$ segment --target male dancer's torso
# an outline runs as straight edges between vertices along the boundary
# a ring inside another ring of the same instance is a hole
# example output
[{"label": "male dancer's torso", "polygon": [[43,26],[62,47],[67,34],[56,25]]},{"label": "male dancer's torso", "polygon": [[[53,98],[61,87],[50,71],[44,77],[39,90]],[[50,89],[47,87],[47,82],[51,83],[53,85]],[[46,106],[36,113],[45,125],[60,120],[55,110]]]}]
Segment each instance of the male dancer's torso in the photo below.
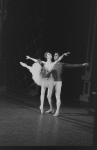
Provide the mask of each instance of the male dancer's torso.
[{"label": "male dancer's torso", "polygon": [[59,62],[54,66],[54,69],[52,71],[52,76],[54,79],[54,81],[62,81],[62,76],[63,68],[63,64],[65,63]]}]

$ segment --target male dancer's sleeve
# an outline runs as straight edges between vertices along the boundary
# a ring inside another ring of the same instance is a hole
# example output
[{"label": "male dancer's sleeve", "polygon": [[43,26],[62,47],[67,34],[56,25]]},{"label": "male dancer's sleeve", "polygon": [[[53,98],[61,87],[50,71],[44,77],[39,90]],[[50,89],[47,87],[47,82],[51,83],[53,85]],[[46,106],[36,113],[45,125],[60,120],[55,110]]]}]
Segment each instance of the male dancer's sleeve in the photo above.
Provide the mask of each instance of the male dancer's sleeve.
[{"label": "male dancer's sleeve", "polygon": [[63,63],[63,66],[67,68],[79,67],[83,67],[85,65],[81,64],[73,64]]}]

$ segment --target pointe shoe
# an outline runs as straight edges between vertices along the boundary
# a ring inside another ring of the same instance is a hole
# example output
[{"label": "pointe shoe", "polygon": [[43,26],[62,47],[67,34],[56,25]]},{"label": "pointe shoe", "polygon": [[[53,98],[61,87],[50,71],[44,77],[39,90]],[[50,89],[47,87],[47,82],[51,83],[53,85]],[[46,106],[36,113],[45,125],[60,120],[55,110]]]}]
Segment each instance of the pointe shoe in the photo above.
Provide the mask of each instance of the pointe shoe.
[{"label": "pointe shoe", "polygon": [[25,63],[21,62],[20,63],[21,65],[25,67],[26,66]]},{"label": "pointe shoe", "polygon": [[52,113],[53,115],[54,111],[54,108],[53,110],[49,110],[44,113]]},{"label": "pointe shoe", "polygon": [[41,106],[39,107],[41,111],[41,114],[45,113],[44,112],[44,110]]}]

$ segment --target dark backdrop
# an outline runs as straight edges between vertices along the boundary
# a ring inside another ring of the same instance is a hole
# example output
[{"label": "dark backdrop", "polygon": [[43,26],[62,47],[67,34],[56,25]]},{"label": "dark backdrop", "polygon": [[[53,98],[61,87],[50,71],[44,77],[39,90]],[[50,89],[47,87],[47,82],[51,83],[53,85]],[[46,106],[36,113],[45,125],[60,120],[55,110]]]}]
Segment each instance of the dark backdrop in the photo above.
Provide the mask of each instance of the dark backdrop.
[{"label": "dark backdrop", "polygon": [[[7,17],[4,23],[3,28],[3,43],[4,49],[6,56],[6,75],[7,79],[6,81],[7,89],[17,91],[19,92],[23,90],[27,92],[30,88],[28,87],[34,88],[30,85],[34,83],[31,78],[31,75],[27,69],[25,69],[19,65],[19,61],[23,61],[30,65],[32,62],[24,59],[26,55],[32,56],[36,58],[41,57],[39,58],[44,59],[43,55],[46,51],[50,51],[53,55],[56,50],[61,54],[70,50],[71,54],[67,57],[65,57],[62,61],[73,64],[78,63],[82,63],[86,61],[86,54],[88,38],[89,28],[89,21],[90,17],[92,0],[83,0],[85,1],[77,0],[44,0],[46,1],[40,0],[14,0],[9,0],[7,4]],[[63,81],[62,96],[65,101],[72,101],[79,98],[79,95],[82,94],[83,86],[83,82],[81,79],[81,75],[83,75],[85,70],[84,68],[70,68],[68,69],[64,69],[63,76]],[[38,55],[35,53],[39,51]]]},{"label": "dark backdrop", "polygon": [[3,23],[2,38],[2,49],[3,47],[2,59],[6,58],[6,84],[7,90],[10,90],[16,92],[29,92],[30,89],[34,87],[33,84],[32,77],[28,70],[20,66],[19,62],[21,61],[25,62],[29,65],[32,65],[32,61],[28,60],[28,61],[25,59],[27,55],[38,58],[41,57],[42,44],[43,26],[43,22],[45,14],[44,11],[45,9],[44,4],[45,6],[44,0],[18,0],[8,0],[7,3],[6,10],[7,8],[7,16],[5,22]]},{"label": "dark backdrop", "polygon": [[[49,51],[54,54],[54,52],[58,51],[61,55],[65,52],[70,51],[71,54],[67,57],[64,57],[63,61],[67,63],[75,64],[79,64],[85,62],[86,60],[86,54],[88,41],[89,31],[89,24],[91,12],[92,0],[87,0],[83,1],[77,0],[71,1],[73,0],[55,0],[51,1],[47,0],[46,16],[44,21],[43,48],[43,53],[47,51]],[[63,101],[69,101],[67,102],[73,101],[77,99],[79,99],[79,94],[80,96],[83,92],[83,81],[81,80],[81,76],[84,75],[85,69],[86,68],[67,68],[69,69],[64,69],[63,75],[63,79],[62,96]]]}]

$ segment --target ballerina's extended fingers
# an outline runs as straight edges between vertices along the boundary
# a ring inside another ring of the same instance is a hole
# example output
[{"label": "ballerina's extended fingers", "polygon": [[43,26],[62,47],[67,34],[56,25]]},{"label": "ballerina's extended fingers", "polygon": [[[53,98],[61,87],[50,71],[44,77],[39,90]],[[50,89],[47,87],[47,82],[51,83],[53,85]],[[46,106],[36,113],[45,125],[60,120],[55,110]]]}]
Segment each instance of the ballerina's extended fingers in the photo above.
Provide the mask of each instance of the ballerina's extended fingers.
[{"label": "ballerina's extended fingers", "polygon": [[31,57],[27,56],[26,55],[26,59],[29,59]]},{"label": "ballerina's extended fingers", "polygon": [[69,56],[67,55],[70,54],[70,52],[64,53],[65,56]]}]

